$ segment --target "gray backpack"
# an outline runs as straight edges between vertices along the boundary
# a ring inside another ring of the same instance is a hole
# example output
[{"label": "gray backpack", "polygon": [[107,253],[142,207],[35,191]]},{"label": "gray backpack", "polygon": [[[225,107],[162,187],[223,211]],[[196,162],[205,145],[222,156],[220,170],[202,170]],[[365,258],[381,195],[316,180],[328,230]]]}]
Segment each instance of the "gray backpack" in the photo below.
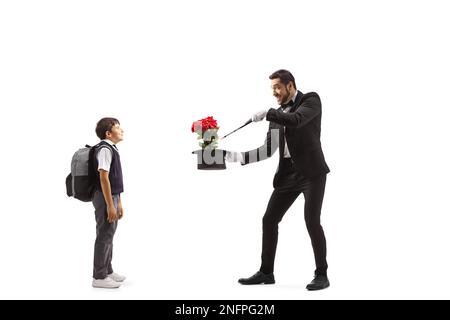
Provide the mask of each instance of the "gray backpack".
[{"label": "gray backpack", "polygon": [[106,147],[112,151],[108,144],[100,143],[92,147],[88,145],[76,151],[72,157],[71,166],[71,171],[66,179],[66,192],[69,197],[73,197],[84,202],[88,202],[91,201],[96,186],[97,172],[94,160],[95,151],[99,147]]}]

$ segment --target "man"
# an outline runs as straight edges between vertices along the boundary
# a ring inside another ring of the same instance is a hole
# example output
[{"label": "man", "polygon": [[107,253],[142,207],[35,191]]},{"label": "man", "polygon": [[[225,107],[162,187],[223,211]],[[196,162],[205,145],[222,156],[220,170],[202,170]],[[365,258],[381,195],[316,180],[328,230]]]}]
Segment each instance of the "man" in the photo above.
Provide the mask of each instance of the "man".
[{"label": "man", "polygon": [[311,239],[316,264],[315,277],[307,286],[307,290],[320,290],[329,286],[329,281],[327,277],[326,241],[320,221],[321,209],[324,194],[326,179],[326,174],[330,171],[325,161],[320,142],[321,124],[321,102],[319,96],[313,92],[304,94],[297,90],[295,80],[292,74],[286,70],[278,70],[270,76],[272,90],[280,108],[261,111],[252,116],[252,121],[256,122],[265,119],[270,122],[266,140],[263,146],[257,149],[241,153],[227,151],[226,161],[239,162],[243,165],[263,160],[273,155],[279,145],[280,155],[279,165],[273,181],[274,190],[268,204],[263,220],[262,264],[259,271],[251,277],[239,279],[239,283],[244,285],[257,284],[271,284],[275,283],[273,271],[278,235],[278,225],[286,212],[300,194],[303,193],[305,199],[304,216],[308,232]]}]

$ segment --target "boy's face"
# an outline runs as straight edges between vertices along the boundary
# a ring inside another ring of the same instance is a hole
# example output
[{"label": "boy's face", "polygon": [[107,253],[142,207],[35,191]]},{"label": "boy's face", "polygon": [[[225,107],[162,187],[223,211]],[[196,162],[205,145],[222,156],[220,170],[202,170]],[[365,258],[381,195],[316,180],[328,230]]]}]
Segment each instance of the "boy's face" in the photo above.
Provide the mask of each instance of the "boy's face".
[{"label": "boy's face", "polygon": [[106,138],[110,140],[115,144],[123,140],[123,131],[119,124],[116,124],[112,127],[111,131],[107,131],[106,134]]}]

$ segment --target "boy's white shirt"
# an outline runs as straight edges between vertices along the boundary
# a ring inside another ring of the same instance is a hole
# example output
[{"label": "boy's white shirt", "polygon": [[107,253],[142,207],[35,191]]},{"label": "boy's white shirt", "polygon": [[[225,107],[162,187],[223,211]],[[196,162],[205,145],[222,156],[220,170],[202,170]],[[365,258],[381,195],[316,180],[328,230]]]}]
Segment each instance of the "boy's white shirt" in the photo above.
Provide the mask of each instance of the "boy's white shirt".
[{"label": "boy's white shirt", "polygon": [[[108,172],[110,171],[110,167],[112,160],[112,151],[107,148],[101,148],[97,155],[98,165],[98,170],[104,170]],[[101,140],[106,142],[113,147],[114,147],[114,143],[112,141],[108,139],[103,139],[105,140]]]}]

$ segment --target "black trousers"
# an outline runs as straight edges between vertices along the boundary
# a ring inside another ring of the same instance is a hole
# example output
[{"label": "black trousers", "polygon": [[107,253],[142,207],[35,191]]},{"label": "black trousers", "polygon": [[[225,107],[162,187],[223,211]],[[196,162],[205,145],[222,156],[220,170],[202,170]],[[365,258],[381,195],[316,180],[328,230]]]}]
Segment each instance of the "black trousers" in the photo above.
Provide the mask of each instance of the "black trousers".
[{"label": "black trousers", "polygon": [[321,210],[326,182],[326,175],[317,176],[312,178],[306,178],[299,174],[293,167],[290,159],[284,159],[280,165],[277,175],[277,181],[276,186],[269,201],[263,220],[263,228],[262,261],[260,271],[264,273],[273,273],[276,250],[278,238],[278,225],[287,211],[299,195],[303,193],[305,198],[304,213],[304,217],[306,225],[311,241],[314,253],[316,268],[315,275],[326,275],[328,266],[326,259],[326,241],[320,221]]},{"label": "black trousers", "polygon": [[[92,201],[95,209],[96,227],[96,237],[94,249],[94,258],[93,277],[96,279],[103,279],[107,277],[107,275],[113,273],[112,263],[113,247],[113,239],[119,222],[115,221],[110,224],[107,220],[107,206],[102,192],[98,191],[95,191]],[[116,211],[118,207],[119,195],[113,195],[113,201]]]}]

